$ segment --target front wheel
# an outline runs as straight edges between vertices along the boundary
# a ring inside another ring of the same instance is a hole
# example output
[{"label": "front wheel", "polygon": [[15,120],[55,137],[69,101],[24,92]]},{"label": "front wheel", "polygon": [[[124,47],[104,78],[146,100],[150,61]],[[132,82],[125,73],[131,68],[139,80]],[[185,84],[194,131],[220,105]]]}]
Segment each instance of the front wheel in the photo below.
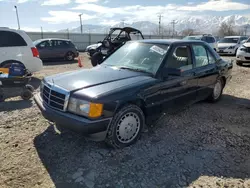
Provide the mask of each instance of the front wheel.
[{"label": "front wheel", "polygon": [[142,129],[145,123],[145,118],[143,112],[138,106],[134,105],[130,104],[132,105],[127,105],[120,109],[115,115],[110,125],[107,135],[106,139],[106,143],[115,148],[121,148],[126,147],[136,142],[140,136],[141,134]]},{"label": "front wheel", "polygon": [[240,66],[242,65],[242,62],[238,61],[236,61],[236,64]]},{"label": "front wheel", "polygon": [[222,95],[224,86],[224,83],[222,79],[218,79],[215,84],[213,90],[213,91],[209,97],[208,99],[210,100],[208,101],[215,102],[219,101]]}]

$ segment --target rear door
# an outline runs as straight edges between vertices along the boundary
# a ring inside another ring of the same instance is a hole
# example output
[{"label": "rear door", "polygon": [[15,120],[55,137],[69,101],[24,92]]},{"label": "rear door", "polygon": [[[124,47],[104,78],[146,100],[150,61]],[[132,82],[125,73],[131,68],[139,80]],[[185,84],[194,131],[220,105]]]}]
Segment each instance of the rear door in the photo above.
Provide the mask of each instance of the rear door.
[{"label": "rear door", "polygon": [[192,48],[195,59],[195,74],[198,79],[198,85],[197,100],[201,100],[205,98],[210,95],[212,91],[217,78],[219,74],[219,71],[216,65],[216,59],[210,49],[205,46],[201,44],[196,44],[198,45],[192,45]]},{"label": "rear door", "polygon": [[21,48],[28,48],[27,44],[23,38],[17,33],[10,31],[0,31],[0,64],[7,61],[12,60],[18,61],[23,63],[23,54]]},{"label": "rear door", "polygon": [[37,45],[37,48],[39,52],[41,60],[42,59],[48,59],[53,57],[52,53],[53,51],[52,41],[50,40],[45,40],[47,41],[43,41]]},{"label": "rear door", "polygon": [[62,58],[65,57],[66,54],[69,49],[69,44],[66,43],[66,41],[60,40],[52,40],[53,42],[53,55],[58,58]]}]

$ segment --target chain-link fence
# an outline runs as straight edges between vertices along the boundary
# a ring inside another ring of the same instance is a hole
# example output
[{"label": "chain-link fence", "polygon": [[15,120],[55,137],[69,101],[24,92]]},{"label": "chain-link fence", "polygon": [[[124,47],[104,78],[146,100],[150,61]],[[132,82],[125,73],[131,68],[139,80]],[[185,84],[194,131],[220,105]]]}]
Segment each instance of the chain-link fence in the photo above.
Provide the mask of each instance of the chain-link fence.
[{"label": "chain-link fence", "polygon": [[[80,51],[84,51],[88,45],[96,43],[99,41],[101,41],[108,35],[106,34],[87,33],[83,34],[77,33],[68,33],[50,32],[27,32],[27,33],[33,41],[40,39],[50,38],[54,38],[69,39],[75,44]],[[174,37],[172,36],[168,36],[150,35],[144,35],[144,38],[147,39],[169,39]],[[179,39],[183,37],[181,36],[177,36],[173,38],[175,38]],[[139,37],[139,35],[137,39],[141,39]]]}]

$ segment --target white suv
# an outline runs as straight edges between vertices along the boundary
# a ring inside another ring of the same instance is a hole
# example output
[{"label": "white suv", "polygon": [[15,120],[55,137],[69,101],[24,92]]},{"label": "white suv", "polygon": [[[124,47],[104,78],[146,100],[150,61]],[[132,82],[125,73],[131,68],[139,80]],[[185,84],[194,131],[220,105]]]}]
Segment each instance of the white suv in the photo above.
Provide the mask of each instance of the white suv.
[{"label": "white suv", "polygon": [[183,40],[199,40],[203,41],[207,43],[216,51],[218,51],[218,46],[216,40],[214,36],[210,34],[204,34],[202,35],[193,35],[184,37]]},{"label": "white suv", "polygon": [[5,67],[5,68],[9,67],[12,63],[19,63],[24,65],[27,70],[31,73],[36,72],[41,70],[43,64],[40,58],[39,57],[39,53],[29,36],[23,31],[19,30],[15,30],[7,28],[1,28],[0,26],[0,67]]}]

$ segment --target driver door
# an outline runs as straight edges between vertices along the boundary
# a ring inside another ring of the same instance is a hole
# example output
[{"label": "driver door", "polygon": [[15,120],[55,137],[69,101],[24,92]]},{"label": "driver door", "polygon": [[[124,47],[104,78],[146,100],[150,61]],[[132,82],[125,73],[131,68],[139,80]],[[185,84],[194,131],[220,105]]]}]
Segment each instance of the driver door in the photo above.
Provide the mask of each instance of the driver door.
[{"label": "driver door", "polygon": [[181,45],[179,46],[175,46],[169,54],[165,66],[166,68],[177,69],[181,69],[181,75],[168,75],[167,79],[163,81],[161,89],[161,96],[164,100],[163,105],[164,110],[167,111],[180,108],[195,102],[197,93],[198,80],[195,75],[194,68],[194,63],[191,51],[191,47],[188,45]]}]

